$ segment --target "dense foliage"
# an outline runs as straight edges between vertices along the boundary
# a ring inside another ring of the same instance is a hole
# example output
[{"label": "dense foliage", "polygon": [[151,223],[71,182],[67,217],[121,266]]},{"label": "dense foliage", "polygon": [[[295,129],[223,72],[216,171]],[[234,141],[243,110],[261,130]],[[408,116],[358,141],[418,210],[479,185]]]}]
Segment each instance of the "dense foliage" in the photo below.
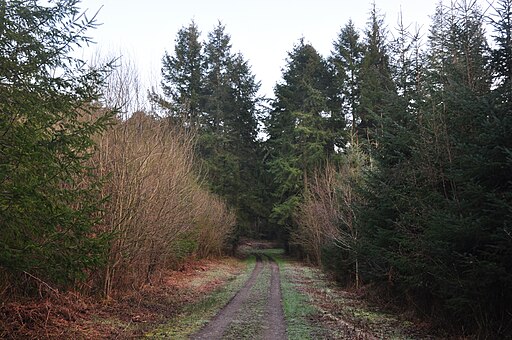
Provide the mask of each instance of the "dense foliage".
[{"label": "dense foliage", "polygon": [[400,17],[392,36],[375,4],[370,8],[368,24],[360,32],[351,21],[341,28],[329,56],[324,57],[303,38],[290,51],[272,100],[259,97],[260,85],[242,53],[232,53],[231,39],[221,22],[204,38],[194,22],[178,31],[173,52],[162,56],[162,94],[150,93],[159,115],[140,112],[112,119],[112,106],[140,107],[140,102],[129,104],[135,75],[116,71],[106,78],[111,65],[93,68],[68,54],[76,47],[89,41],[84,32],[96,24],[80,13],[77,0],[55,0],[42,5],[35,1],[0,1],[0,275],[0,288],[20,286],[21,278],[62,285],[89,276],[90,286],[107,293],[148,283],[154,273],[190,255],[208,256],[225,250],[227,237],[252,236],[281,239],[287,250],[324,266],[347,285],[371,284],[386,296],[408,305],[459,333],[484,337],[504,337],[512,335],[512,89],[512,0],[496,0],[485,13],[474,0],[459,0],[438,4],[428,33],[410,32]]},{"label": "dense foliage", "polygon": [[207,36],[206,41],[201,41],[198,26],[193,22],[188,26],[183,28],[178,32],[173,53],[164,55],[162,69],[162,82],[163,98],[153,94],[154,99],[165,109],[165,114],[185,127],[196,130],[198,134],[197,153],[208,175],[210,186],[214,192],[223,196],[232,207],[236,209],[238,218],[238,232],[235,236],[243,234],[257,236],[266,223],[268,212],[264,203],[266,189],[264,185],[262,169],[262,151],[258,135],[259,131],[258,120],[261,110],[262,100],[258,95],[260,84],[256,81],[249,64],[240,53],[236,54],[231,51],[230,36],[225,32],[225,28],[220,22]]},{"label": "dense foliage", "polygon": [[137,73],[124,62],[117,60],[95,68],[71,56],[74,49],[89,42],[85,31],[96,26],[93,18],[88,18],[78,9],[78,0],[61,0],[41,4],[37,1],[0,1],[0,211],[0,293],[2,297],[46,291],[56,292],[55,288],[81,286],[86,292],[99,292],[109,296],[121,291],[137,288],[151,281],[160,270],[178,265],[189,256],[218,256],[226,249],[227,241],[235,224],[235,217],[224,201],[205,187],[194,157],[195,133],[178,126],[172,119],[125,111],[139,106]]},{"label": "dense foliage", "polygon": [[[337,171],[339,179],[333,179],[332,170],[302,180],[307,184],[299,189],[300,204],[296,222],[300,225],[298,241],[310,257],[332,270],[346,283],[374,283],[402,302],[411,303],[425,315],[476,336],[504,336],[512,332],[510,287],[512,275],[511,190],[510,59],[510,0],[498,1],[493,16],[485,18],[475,1],[453,1],[448,7],[439,2],[425,45],[421,45],[418,32],[408,32],[400,22],[395,38],[390,40],[385,32],[383,20],[374,6],[361,42],[350,23],[342,29],[331,57],[348,124],[349,144],[340,152],[341,162]],[[489,47],[484,26],[490,20],[493,28],[494,48]],[[323,257],[317,254],[323,248]]]},{"label": "dense foliage", "polygon": [[88,41],[83,32],[96,24],[80,14],[75,0],[63,0],[44,7],[34,1],[0,1],[0,8],[0,157],[0,267],[19,280],[24,273],[66,284],[83,275],[85,270],[100,264],[106,243],[105,237],[93,236],[92,228],[98,220],[102,204],[97,193],[99,183],[85,163],[93,151],[92,136],[106,128],[110,113],[93,118],[88,104],[98,98],[107,69],[89,69],[79,60],[66,56],[73,48]]},{"label": "dense foliage", "polygon": [[[246,216],[245,233],[280,239],[290,251],[323,265],[347,284],[372,283],[400,301],[410,302],[425,315],[452,323],[457,330],[463,329],[477,335],[510,333],[511,269],[511,140],[510,91],[511,49],[510,0],[501,0],[485,16],[476,1],[461,0],[437,6],[428,35],[422,40],[422,32],[410,32],[400,17],[392,40],[383,17],[373,3],[366,27],[360,33],[350,21],[341,30],[333,44],[331,55],[325,58],[302,38],[289,53],[282,79],[275,87],[275,95],[264,121],[266,139],[256,143],[258,86],[242,58],[231,56],[229,37],[220,23],[209,35],[204,44],[194,23],[179,32],[174,55],[163,57],[163,88],[173,115],[200,129],[199,155],[207,162],[211,186],[238,208],[239,216]],[[494,47],[490,49],[485,28],[488,22],[493,26]],[[255,218],[267,220],[269,224],[264,230],[256,228]]]}]

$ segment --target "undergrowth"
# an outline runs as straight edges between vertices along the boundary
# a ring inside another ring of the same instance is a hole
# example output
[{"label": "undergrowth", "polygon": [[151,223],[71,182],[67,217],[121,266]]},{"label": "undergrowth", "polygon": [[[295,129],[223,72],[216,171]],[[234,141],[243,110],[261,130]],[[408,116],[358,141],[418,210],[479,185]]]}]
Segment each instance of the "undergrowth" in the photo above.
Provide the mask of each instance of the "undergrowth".
[{"label": "undergrowth", "polygon": [[[251,256],[244,260],[246,267],[244,273],[240,275],[230,275],[228,278],[229,283],[194,303],[187,305],[182,312],[165,324],[158,328],[145,334],[145,337],[156,339],[160,338],[187,339],[192,334],[196,332],[202,327],[238,292],[250,275],[255,265],[255,257]],[[222,276],[227,274],[223,272],[208,275],[217,275]]]}]

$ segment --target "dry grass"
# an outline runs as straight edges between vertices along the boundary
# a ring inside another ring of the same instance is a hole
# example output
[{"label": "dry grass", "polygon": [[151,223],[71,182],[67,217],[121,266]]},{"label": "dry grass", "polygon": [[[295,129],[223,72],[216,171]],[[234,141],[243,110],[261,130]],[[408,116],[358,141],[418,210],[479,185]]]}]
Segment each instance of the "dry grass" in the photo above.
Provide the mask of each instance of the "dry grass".
[{"label": "dry grass", "polygon": [[51,290],[47,287],[42,287],[43,294],[40,298],[3,302],[0,306],[0,339],[122,339],[142,337],[147,330],[153,329],[182,313],[187,306],[197,302],[228,283],[230,278],[236,277],[247,270],[245,263],[231,258],[190,260],[183,263],[179,270],[164,270],[157,285],[143,285],[140,290],[128,292],[117,299],[98,300],[72,292],[60,292]]}]

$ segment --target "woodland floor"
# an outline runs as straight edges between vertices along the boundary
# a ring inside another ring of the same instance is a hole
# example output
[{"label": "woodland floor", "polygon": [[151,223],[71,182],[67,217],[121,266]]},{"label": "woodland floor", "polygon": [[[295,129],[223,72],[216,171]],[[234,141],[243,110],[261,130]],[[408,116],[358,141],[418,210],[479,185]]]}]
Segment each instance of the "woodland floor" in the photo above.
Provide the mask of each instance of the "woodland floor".
[{"label": "woodland floor", "polygon": [[406,314],[387,312],[366,302],[361,292],[343,290],[318,269],[286,258],[279,249],[267,249],[273,245],[254,242],[248,242],[240,248],[244,259],[228,258],[212,260],[189,261],[178,271],[167,271],[160,279],[158,284],[145,286],[139,292],[126,295],[116,300],[99,302],[70,293],[64,294],[55,292],[47,298],[36,301],[16,301],[0,304],[0,339],[126,339],[130,338],[209,339],[436,339],[428,324],[423,324]]}]

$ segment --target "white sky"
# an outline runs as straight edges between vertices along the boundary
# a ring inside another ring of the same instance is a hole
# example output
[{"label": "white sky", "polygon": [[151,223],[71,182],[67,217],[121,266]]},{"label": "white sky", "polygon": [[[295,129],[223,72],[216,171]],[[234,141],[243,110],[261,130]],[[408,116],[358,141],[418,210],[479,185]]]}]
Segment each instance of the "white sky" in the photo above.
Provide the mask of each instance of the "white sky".
[{"label": "white sky", "polygon": [[[226,32],[231,35],[233,52],[241,52],[250,63],[258,81],[262,82],[262,95],[272,96],[274,84],[281,79],[281,71],[285,64],[287,53],[302,36],[322,54],[327,57],[340,30],[351,17],[359,31],[365,27],[371,5],[371,0],[173,0],[82,0],[81,7],[90,16],[101,8],[97,18],[102,25],[88,33],[97,43],[82,53],[86,59],[98,49],[102,55],[121,54],[136,65],[145,83],[159,84],[161,61],[164,51],[173,52],[176,34],[182,26],[188,26],[192,19],[196,22],[204,37],[212,30],[219,20],[226,26]],[[386,17],[386,23],[390,32],[396,26],[399,10],[403,11],[404,23],[418,23],[423,26],[422,33],[427,33],[437,0],[375,0],[377,7]]]}]

